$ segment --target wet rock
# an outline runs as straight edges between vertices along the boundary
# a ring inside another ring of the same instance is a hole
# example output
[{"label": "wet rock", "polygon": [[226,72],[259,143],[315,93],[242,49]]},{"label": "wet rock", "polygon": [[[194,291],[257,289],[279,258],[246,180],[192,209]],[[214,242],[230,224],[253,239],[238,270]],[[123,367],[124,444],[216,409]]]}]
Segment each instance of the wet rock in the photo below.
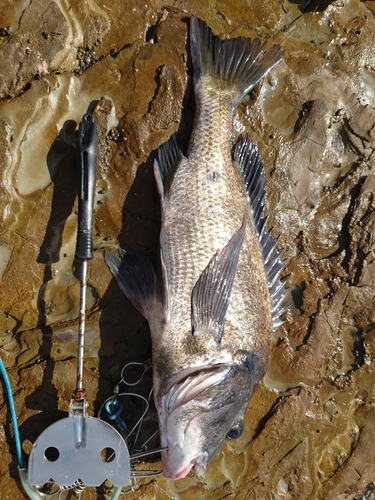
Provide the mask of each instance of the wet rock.
[{"label": "wet rock", "polygon": [[323,489],[321,498],[325,498],[326,495],[338,496],[343,494],[350,495],[361,493],[372,479],[374,472],[374,452],[373,448],[370,444],[370,437],[374,423],[375,415],[373,410],[360,408],[355,415],[360,428],[359,436],[354,448],[349,458],[345,460],[345,464],[337,473],[334,477],[334,485],[331,480],[325,484]]},{"label": "wet rock", "polygon": [[[25,8],[20,19],[19,27],[2,47],[1,58],[0,98],[9,96],[13,97],[18,95],[25,90],[31,81],[48,73],[53,69],[57,69],[67,57],[62,56],[69,36],[69,25],[63,13],[55,2],[50,2],[46,5],[44,1],[34,1],[31,5]],[[51,30],[54,34],[47,39],[42,35],[47,30]],[[6,61],[12,61],[11,65]]]}]

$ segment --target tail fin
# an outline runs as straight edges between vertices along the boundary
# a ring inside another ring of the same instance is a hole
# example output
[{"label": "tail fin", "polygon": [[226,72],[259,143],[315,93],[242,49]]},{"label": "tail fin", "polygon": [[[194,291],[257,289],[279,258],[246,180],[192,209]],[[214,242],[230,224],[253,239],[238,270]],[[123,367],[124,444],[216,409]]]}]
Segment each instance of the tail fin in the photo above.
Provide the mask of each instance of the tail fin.
[{"label": "tail fin", "polygon": [[192,14],[190,26],[190,42],[194,73],[194,84],[198,85],[202,77],[210,76],[223,82],[227,82],[228,87],[237,88],[237,96],[233,106],[237,107],[247,94],[267,73],[273,67],[282,59],[284,52],[280,52],[280,45],[275,45],[266,53],[267,42],[263,43],[258,39],[251,40],[241,37],[228,40],[220,40],[205,23]]}]

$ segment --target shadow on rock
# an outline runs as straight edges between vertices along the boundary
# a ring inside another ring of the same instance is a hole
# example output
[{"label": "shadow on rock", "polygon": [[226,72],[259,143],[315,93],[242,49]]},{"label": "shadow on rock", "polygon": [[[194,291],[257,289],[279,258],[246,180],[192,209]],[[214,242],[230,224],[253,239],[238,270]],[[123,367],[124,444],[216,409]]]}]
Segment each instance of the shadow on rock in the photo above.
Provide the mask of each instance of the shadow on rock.
[{"label": "shadow on rock", "polygon": [[[50,356],[52,345],[51,341],[53,331],[51,326],[47,324],[47,319],[53,305],[46,300],[45,293],[47,285],[53,278],[53,264],[60,260],[60,251],[62,243],[62,236],[66,220],[72,212],[74,204],[78,191],[78,181],[77,148],[78,136],[76,130],[76,122],[69,120],[64,125],[58,136],[52,145],[47,157],[47,164],[53,184],[53,193],[50,218],[47,224],[45,237],[36,262],[45,264],[43,283],[39,290],[37,306],[39,315],[38,324],[42,331],[43,339],[39,352],[41,359],[47,360],[41,386],[26,398],[26,404],[28,408],[38,409],[49,410],[57,409],[57,392],[52,382],[54,363]],[[45,409],[46,392],[49,396],[48,401],[49,406]],[[26,432],[25,438],[30,439]]]},{"label": "shadow on rock", "polygon": [[321,12],[325,11],[328,7],[335,0],[288,0],[292,3],[298,5],[299,9],[302,13],[309,12]]},{"label": "shadow on rock", "polygon": [[[134,307],[119,288],[114,277],[100,301],[99,306],[102,312],[100,321],[101,343],[101,351],[99,367],[100,377],[95,409],[97,414],[102,404],[112,394],[108,394],[108,381],[113,387],[118,384],[122,376],[122,371],[128,363],[139,363],[130,365],[123,374],[126,381],[131,384],[120,383],[118,388],[121,393],[128,392],[139,394],[150,400],[151,408],[153,404],[153,397],[149,398],[152,388],[152,375],[149,369],[138,385],[130,385],[135,381],[139,380],[144,370],[143,363],[151,358],[151,340],[148,322]],[[160,229],[160,216],[159,199],[156,189],[153,171],[154,152],[146,162],[139,167],[134,181],[130,189],[124,204],[122,214],[122,228],[118,239],[120,247],[126,251],[143,255],[147,257],[155,264],[156,260]],[[143,411],[144,403],[139,398],[126,396],[121,399],[124,407],[122,417],[129,427],[133,426]]]}]

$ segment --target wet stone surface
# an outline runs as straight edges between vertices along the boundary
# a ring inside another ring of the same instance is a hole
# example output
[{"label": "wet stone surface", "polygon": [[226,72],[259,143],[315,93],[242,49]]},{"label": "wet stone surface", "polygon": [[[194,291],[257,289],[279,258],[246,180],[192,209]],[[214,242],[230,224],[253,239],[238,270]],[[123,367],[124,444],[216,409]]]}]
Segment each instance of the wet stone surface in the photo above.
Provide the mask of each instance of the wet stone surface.
[{"label": "wet stone surface", "polygon": [[[374,499],[375,449],[372,443],[375,425],[375,248],[375,173],[375,1],[348,0],[299,2],[187,1],[143,3],[132,1],[0,1],[0,349],[12,383],[26,460],[35,439],[47,426],[66,415],[75,380],[76,339],[78,326],[79,284],[77,264],[74,259],[77,222],[77,125],[85,111],[92,110],[98,123],[100,156],[95,203],[94,260],[89,263],[88,317],[85,368],[85,385],[90,403],[89,413],[94,416],[119,379],[126,361],[143,361],[151,355],[148,325],[125,298],[104,263],[104,249],[121,247],[153,258],[158,241],[160,213],[152,166],[157,148],[179,127],[186,143],[195,113],[190,77],[191,69],[187,47],[187,20],[193,11],[222,37],[247,36],[282,44],[285,58],[247,98],[235,113],[232,140],[249,131],[263,156],[267,175],[266,211],[286,261],[284,273],[292,305],[280,330],[274,334],[268,373],[252,399],[246,417],[245,431],[239,440],[229,442],[199,478],[190,473],[187,478],[172,482],[161,477],[139,481],[128,499],[270,499]],[[25,499],[19,484],[8,409],[3,387],[0,403],[0,499]],[[109,497],[107,486],[98,491],[87,489],[81,499]],[[159,468],[159,462],[138,466]]]}]

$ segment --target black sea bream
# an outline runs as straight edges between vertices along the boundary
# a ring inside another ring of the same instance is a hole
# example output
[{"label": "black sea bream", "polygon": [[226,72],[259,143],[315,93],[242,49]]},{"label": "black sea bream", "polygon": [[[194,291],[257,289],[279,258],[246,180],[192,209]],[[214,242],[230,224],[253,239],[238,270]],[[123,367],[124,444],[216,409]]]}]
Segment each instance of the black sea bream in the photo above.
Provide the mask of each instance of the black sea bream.
[{"label": "black sea bream", "polygon": [[222,41],[199,19],[192,15],[190,27],[190,37],[196,107],[195,121],[186,156],[180,149],[176,135],[160,149],[155,168],[155,176],[161,200],[162,220],[160,239],[160,269],[156,271],[146,258],[126,253],[121,262],[112,251],[107,253],[106,259],[122,290],[149,322],[152,338],[153,375],[155,398],[159,419],[162,446],[169,448],[162,455],[164,476],[174,479],[185,477],[194,465],[197,476],[203,474],[209,461],[229,438],[237,438],[242,432],[244,415],[253,391],[262,378],[267,367],[271,330],[278,324],[284,292],[279,276],[282,266],[274,240],[266,228],[263,207],[265,181],[263,167],[256,147],[248,136],[237,144],[232,160],[230,141],[233,112],[253,86],[283,57],[276,45],[269,50],[257,39],[238,38]]}]

